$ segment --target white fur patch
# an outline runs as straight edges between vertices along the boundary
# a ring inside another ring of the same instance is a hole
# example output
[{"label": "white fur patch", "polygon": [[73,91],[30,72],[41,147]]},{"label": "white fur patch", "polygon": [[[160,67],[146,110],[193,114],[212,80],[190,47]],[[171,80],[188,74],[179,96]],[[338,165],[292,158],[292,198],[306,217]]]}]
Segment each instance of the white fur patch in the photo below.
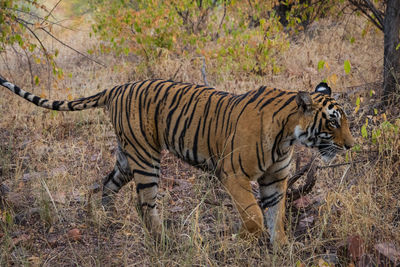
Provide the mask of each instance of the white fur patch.
[{"label": "white fur patch", "polygon": [[7,87],[12,90],[14,90],[15,85],[9,82],[5,82],[3,85]]},{"label": "white fur patch", "polygon": [[297,125],[294,130],[294,134],[297,140],[298,139],[299,139],[300,134],[304,133],[303,132],[303,131],[300,125]]}]

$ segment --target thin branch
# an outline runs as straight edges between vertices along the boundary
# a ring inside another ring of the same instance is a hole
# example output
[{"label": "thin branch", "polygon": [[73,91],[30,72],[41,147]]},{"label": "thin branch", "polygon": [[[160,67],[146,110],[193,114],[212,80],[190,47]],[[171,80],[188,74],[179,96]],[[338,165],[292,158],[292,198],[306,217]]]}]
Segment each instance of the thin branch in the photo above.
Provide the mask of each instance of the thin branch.
[{"label": "thin branch", "polygon": [[31,79],[31,84],[33,88],[34,85],[34,80],[33,76],[32,65],[29,55],[28,55],[26,50],[24,48],[23,50],[26,56],[28,63],[29,70]]},{"label": "thin branch", "polygon": [[[55,22],[53,21],[47,20],[47,22],[53,25],[59,26],[59,27],[73,31],[77,32],[82,30],[79,30],[64,26],[59,23],[63,22],[68,20],[63,20]],[[44,20],[45,18],[32,13],[17,9],[7,8],[8,9],[18,12],[23,13],[37,19]]]},{"label": "thin branch", "polygon": [[[372,7],[368,5],[364,5],[358,1],[356,0],[349,0],[349,1],[355,8],[363,13],[374,25],[382,31],[383,31],[383,21],[382,17],[373,5],[372,6]],[[368,11],[368,10],[372,12],[373,13],[375,17],[371,16]],[[366,1],[369,1],[367,0],[363,0],[368,4]]]},{"label": "thin branch", "polygon": [[56,37],[44,28],[40,28],[41,30],[45,32],[54,39],[63,45],[74,51],[80,55],[100,65],[104,67],[108,67],[107,66],[99,61],[95,60],[96,59],[91,58],[88,56],[79,51],[65,43]]},{"label": "thin branch", "polygon": [[221,28],[226,15],[227,8],[226,7],[226,2],[224,2],[224,10],[223,15],[220,22],[218,28],[218,32],[217,30],[218,34]]},{"label": "thin branch", "polygon": [[318,166],[315,168],[319,169],[332,168],[343,166],[350,165],[358,163],[363,163],[369,161],[368,159],[364,159],[364,160],[353,161],[349,162],[335,164],[324,166]]},{"label": "thin branch", "polygon": [[[5,56],[3,56],[3,53],[0,53],[1,56],[9,73],[8,76],[11,77],[12,80],[15,80],[14,76],[13,78],[13,73],[10,68],[9,65],[7,55],[7,53],[4,53]],[[1,74],[0,76],[1,78]]]},{"label": "thin branch", "polygon": [[49,13],[49,14],[45,16],[44,20],[42,21],[41,25],[43,25],[43,23],[47,21],[47,17],[48,19],[51,15],[52,17],[52,13],[62,0],[59,0],[53,7]]},{"label": "thin branch", "polygon": [[16,21],[20,23],[32,34],[39,43],[45,55],[46,60],[49,68],[50,64],[50,60],[49,59],[50,57],[45,46],[43,44],[39,37],[36,34],[27,24],[33,25],[34,24],[25,21],[19,18],[15,18]]},{"label": "thin branch", "polygon": [[182,62],[176,71],[174,75],[173,75],[171,80],[175,80],[176,77],[178,73],[183,65],[183,64]]},{"label": "thin branch", "polygon": [[379,24],[383,26],[384,25],[383,20],[384,20],[382,16],[383,16],[382,12],[380,12],[380,11],[376,9],[375,5],[369,0],[364,0],[364,2],[366,2],[369,8],[379,22]]},{"label": "thin branch", "polygon": [[[43,28],[41,28],[39,29],[45,32],[55,40],[82,56],[104,67],[108,67],[106,65],[97,60],[93,59],[79,51],[67,44],[62,41],[56,37],[51,33],[45,29]],[[33,30],[28,27],[28,25],[34,26],[35,25],[31,23],[24,20],[20,18],[15,18],[13,19],[17,21],[20,23],[27,29],[28,29],[37,40],[40,44],[45,53],[47,60],[49,57],[49,56],[46,49],[41,41],[38,37],[34,32]]]}]

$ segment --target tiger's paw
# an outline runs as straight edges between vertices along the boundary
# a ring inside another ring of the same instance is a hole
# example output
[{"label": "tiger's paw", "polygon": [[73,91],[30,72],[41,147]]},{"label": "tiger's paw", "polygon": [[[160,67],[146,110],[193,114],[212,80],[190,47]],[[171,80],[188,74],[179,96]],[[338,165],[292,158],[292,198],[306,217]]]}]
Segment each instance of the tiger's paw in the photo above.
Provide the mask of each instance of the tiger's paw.
[{"label": "tiger's paw", "polygon": [[287,234],[281,233],[279,234],[277,233],[274,238],[271,242],[272,243],[274,248],[282,248],[286,247],[289,243],[289,241],[286,235]]},{"label": "tiger's paw", "polygon": [[263,227],[260,226],[260,222],[253,221],[249,221],[242,225],[242,226],[240,230],[239,231],[239,237],[245,239],[250,239],[250,240],[259,238],[263,232]]}]

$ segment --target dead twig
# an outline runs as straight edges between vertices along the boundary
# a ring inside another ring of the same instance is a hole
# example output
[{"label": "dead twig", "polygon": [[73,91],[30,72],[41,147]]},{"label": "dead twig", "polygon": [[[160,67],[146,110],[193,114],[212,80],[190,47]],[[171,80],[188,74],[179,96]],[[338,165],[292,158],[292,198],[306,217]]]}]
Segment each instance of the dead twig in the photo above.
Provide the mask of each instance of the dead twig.
[{"label": "dead twig", "polygon": [[59,0],[53,7],[49,13],[45,17],[41,23],[42,26],[43,24],[43,23],[47,21],[47,19],[51,16],[53,16],[52,13],[60,3],[62,0]]},{"label": "dead twig", "polygon": [[310,170],[311,166],[313,163],[316,157],[317,156],[313,156],[308,164],[307,164],[299,170],[299,161],[296,162],[296,172],[290,179],[289,177],[288,184],[288,188],[291,188],[296,181],[300,178],[307,172]]},{"label": "dead twig", "polygon": [[207,86],[209,86],[206,75],[206,66],[205,59],[206,58],[202,57],[203,64],[201,70],[202,75],[204,83]]},{"label": "dead twig", "polygon": [[350,165],[358,163],[363,163],[369,161],[369,159],[364,159],[362,160],[354,161],[342,163],[335,164],[324,166],[318,166],[315,168],[319,169],[332,168],[348,165]]},{"label": "dead twig", "polygon": [[316,178],[315,174],[317,169],[317,166],[313,164],[312,163],[308,166],[308,170],[305,184],[299,188],[288,191],[287,195],[288,199],[290,202],[294,201],[298,199],[302,196],[307,194],[310,193],[316,182]]},{"label": "dead twig", "polygon": [[183,65],[183,64],[182,62],[172,77],[171,81],[172,80],[176,80],[175,79],[178,73],[181,69],[181,68]]}]

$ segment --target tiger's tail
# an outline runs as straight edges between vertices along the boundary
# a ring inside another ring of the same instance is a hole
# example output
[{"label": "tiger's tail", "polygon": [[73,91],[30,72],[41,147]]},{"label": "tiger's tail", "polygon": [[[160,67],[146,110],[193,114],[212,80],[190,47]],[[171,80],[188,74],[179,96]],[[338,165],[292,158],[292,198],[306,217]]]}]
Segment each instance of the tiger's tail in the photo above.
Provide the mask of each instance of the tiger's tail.
[{"label": "tiger's tail", "polygon": [[106,104],[107,90],[105,90],[92,96],[86,97],[71,101],[48,100],[35,95],[26,91],[11,83],[4,79],[0,75],[0,84],[19,96],[36,105],[40,107],[53,110],[66,111],[75,111],[105,106]]}]

